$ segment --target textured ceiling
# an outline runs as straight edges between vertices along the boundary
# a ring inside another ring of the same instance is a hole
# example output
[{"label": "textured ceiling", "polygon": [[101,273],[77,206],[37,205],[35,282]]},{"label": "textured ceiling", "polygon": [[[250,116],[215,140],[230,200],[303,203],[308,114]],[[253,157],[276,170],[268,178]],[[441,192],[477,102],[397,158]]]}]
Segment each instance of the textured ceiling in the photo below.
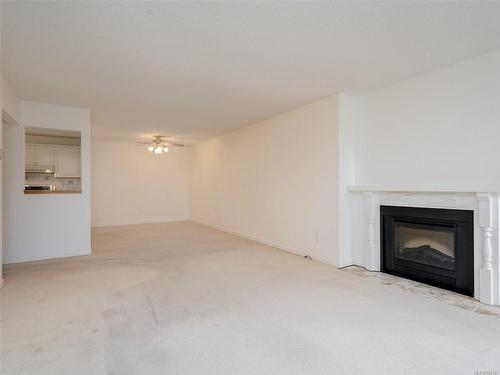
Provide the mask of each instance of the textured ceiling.
[{"label": "textured ceiling", "polygon": [[156,133],[175,135],[182,141],[197,141],[248,124],[340,91],[355,91],[390,84],[500,47],[500,2],[448,2],[229,2],[225,3],[211,2],[18,2],[2,3],[2,71],[21,98],[54,103],[90,107],[93,115],[93,135],[98,138],[133,139]]}]

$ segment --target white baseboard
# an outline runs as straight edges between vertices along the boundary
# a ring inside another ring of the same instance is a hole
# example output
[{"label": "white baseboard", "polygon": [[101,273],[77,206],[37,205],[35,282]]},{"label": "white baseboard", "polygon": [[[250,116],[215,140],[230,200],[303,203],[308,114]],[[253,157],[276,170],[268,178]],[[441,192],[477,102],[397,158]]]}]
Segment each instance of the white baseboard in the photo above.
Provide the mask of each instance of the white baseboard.
[{"label": "white baseboard", "polygon": [[338,267],[340,268],[344,268],[350,266],[357,265],[351,260],[353,259],[348,258],[347,259],[341,260],[339,262]]},{"label": "white baseboard", "polygon": [[190,220],[186,218],[184,219],[185,218],[177,220],[157,221],[148,221],[126,222],[115,223],[97,224],[92,224],[91,228],[94,229],[102,228],[119,227],[138,225],[157,224],[169,223],[182,222],[186,222]]},{"label": "white baseboard", "polygon": [[191,222],[202,225],[230,234],[257,242],[267,246],[273,247],[278,249],[304,257],[304,256],[309,255],[313,260],[333,266],[338,267],[338,264],[333,263],[329,260],[319,257],[313,256],[307,252],[302,250],[293,248],[276,243],[254,236],[223,227],[218,226],[204,222],[195,220],[190,220]]},{"label": "white baseboard", "polygon": [[10,264],[36,261],[54,259],[65,258],[70,257],[91,255],[92,252],[90,248],[89,250],[79,250],[70,252],[58,253],[35,254],[31,254],[17,257],[8,257],[4,260],[3,264]]}]

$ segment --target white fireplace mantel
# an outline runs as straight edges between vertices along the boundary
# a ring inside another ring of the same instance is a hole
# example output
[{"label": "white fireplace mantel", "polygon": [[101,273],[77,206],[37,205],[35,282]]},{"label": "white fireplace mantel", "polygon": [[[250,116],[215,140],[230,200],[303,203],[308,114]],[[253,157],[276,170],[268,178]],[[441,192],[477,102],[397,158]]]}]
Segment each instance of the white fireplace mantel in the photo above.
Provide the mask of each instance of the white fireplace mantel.
[{"label": "white fireplace mantel", "polygon": [[474,214],[474,297],[484,303],[491,304],[499,304],[500,298],[500,287],[499,272],[500,268],[499,251],[500,234],[499,229],[499,205],[500,187],[477,186],[461,187],[422,187],[366,186],[349,186],[350,225],[349,238],[343,243],[348,243],[348,253],[344,254],[344,259],[349,259],[350,263],[363,266],[371,270],[380,271],[380,254],[381,250],[380,237],[380,205],[473,210]]},{"label": "white fireplace mantel", "polygon": [[348,190],[352,192],[416,192],[439,193],[500,193],[500,186],[383,186],[370,186],[354,185],[348,187]]}]

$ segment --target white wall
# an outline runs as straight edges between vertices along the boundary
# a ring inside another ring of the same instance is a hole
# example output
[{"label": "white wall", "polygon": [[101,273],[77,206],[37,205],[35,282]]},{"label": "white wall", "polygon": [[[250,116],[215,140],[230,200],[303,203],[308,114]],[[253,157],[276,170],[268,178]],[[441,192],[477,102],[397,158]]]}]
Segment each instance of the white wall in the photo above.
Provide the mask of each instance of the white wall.
[{"label": "white wall", "polygon": [[215,227],[301,254],[308,254],[316,259],[337,265],[338,257],[337,235],[338,227],[338,98],[333,96],[202,143],[191,149],[191,219]]},{"label": "white wall", "polygon": [[[3,256],[3,111],[2,90],[0,90],[0,258],[4,257]],[[2,262],[0,262],[0,287],[2,287],[4,283],[3,278],[3,271]],[[0,83],[3,87],[3,80],[0,75]],[[1,53],[0,55],[0,62],[1,60]],[[1,14],[0,17],[1,20]],[[0,27],[1,30],[1,24]]]},{"label": "white wall", "polygon": [[10,84],[7,80],[2,77],[1,81],[2,101],[2,108],[7,114],[9,121],[19,123],[20,119],[20,100]]},{"label": "white wall", "polygon": [[355,183],[356,170],[354,160],[354,148],[357,141],[355,131],[356,112],[353,109],[353,102],[352,98],[344,94],[339,94],[339,178],[338,182],[339,186],[339,236],[338,240],[339,244],[339,258],[338,265],[341,267],[353,264],[355,261],[352,256],[351,249],[352,243],[350,234],[351,226],[352,209],[349,194],[348,187]]},{"label": "white wall", "polygon": [[340,236],[341,250],[340,259],[369,267],[370,263],[366,258],[366,218],[362,194],[347,193],[347,187],[351,185],[407,187],[411,188],[426,187],[443,188],[464,187],[473,192],[482,187],[500,187],[500,169],[498,165],[500,150],[498,143],[500,136],[500,51],[496,51],[384,88],[354,95],[341,95],[340,122],[340,204],[342,211]]},{"label": "white wall", "polygon": [[[4,239],[3,230],[4,215],[3,194],[3,155],[0,159],[0,258],[4,259],[3,258],[3,243]],[[3,154],[3,123],[4,122],[0,121],[0,149]],[[0,262],[0,287],[2,287],[4,283],[3,278],[3,269],[2,262]],[[1,92],[0,94],[0,108],[1,106]],[[1,110],[0,113],[1,115]]]},{"label": "white wall", "polygon": [[[4,246],[3,262],[8,263],[87,254],[91,253],[90,232],[90,115],[89,109],[25,101],[21,101],[20,112],[21,126],[5,125],[4,132]],[[24,127],[35,127],[81,131],[81,156],[82,194],[42,195],[27,195],[23,194],[24,182]]]},{"label": "white wall", "polygon": [[[9,123],[14,126],[19,121],[20,113],[20,101],[15,92],[7,81],[0,75],[1,90],[0,91],[0,112],[2,119],[0,126],[0,147],[4,152],[3,137],[3,123]],[[3,175],[4,174],[3,167],[3,155],[0,159],[0,213],[1,211],[0,220],[0,259],[3,259],[3,245],[5,238],[3,234],[4,230],[3,226],[5,221],[4,219],[3,194],[4,196],[3,189],[4,184]],[[0,260],[0,285],[3,284],[2,262]]]},{"label": "white wall", "polygon": [[188,220],[189,214],[188,206],[189,182],[189,153],[187,149],[177,148],[171,148],[167,154],[156,155],[149,152],[143,147],[139,147],[132,143],[92,140],[92,226],[105,226]]},{"label": "white wall", "polygon": [[353,102],[350,110],[355,112],[356,120],[344,126],[355,127],[354,161],[355,165],[355,183],[359,185],[418,185],[422,186],[435,185],[500,185],[500,169],[497,164],[500,159],[500,148],[498,144],[500,137],[500,51],[480,56],[392,86],[350,98]]}]

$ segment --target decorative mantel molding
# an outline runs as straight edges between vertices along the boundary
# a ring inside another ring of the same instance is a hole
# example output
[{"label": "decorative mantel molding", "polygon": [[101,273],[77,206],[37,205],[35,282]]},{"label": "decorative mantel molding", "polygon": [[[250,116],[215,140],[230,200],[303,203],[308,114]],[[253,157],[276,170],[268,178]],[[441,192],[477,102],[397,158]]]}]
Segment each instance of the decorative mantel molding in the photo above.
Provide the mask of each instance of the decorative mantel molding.
[{"label": "decorative mantel molding", "polygon": [[423,206],[444,207],[458,203],[457,202],[457,198],[453,196],[447,195],[443,196],[442,194],[425,194],[421,193],[399,194],[393,198],[394,204],[406,204],[410,206]]},{"label": "decorative mantel molding", "polygon": [[490,194],[484,193],[477,193],[478,205],[478,221],[481,229],[482,243],[481,247],[482,253],[482,263],[480,271],[480,301],[484,303],[493,304],[493,252],[491,240],[493,228],[492,207],[491,197]]},{"label": "decorative mantel molding", "polygon": [[367,187],[350,187],[351,222],[350,237],[351,248],[348,255],[354,263],[376,271],[380,270],[380,205],[436,208],[463,209],[474,211],[474,259],[475,297],[485,304],[500,304],[500,295],[499,224],[497,219],[500,215],[500,188],[490,187],[421,188]]},{"label": "decorative mantel molding", "polygon": [[389,192],[393,193],[398,192],[431,193],[500,193],[500,186],[397,186],[375,185],[371,186],[365,185],[353,185],[348,187],[348,190],[352,192]]},{"label": "decorative mantel molding", "polygon": [[377,262],[378,259],[375,242],[375,229],[374,225],[375,221],[375,211],[376,213],[375,204],[375,199],[374,194],[366,192],[363,193],[365,202],[365,210],[368,227],[367,230],[368,244],[368,254],[371,255],[369,260],[370,264],[369,269],[372,270],[380,270],[380,261]]}]

